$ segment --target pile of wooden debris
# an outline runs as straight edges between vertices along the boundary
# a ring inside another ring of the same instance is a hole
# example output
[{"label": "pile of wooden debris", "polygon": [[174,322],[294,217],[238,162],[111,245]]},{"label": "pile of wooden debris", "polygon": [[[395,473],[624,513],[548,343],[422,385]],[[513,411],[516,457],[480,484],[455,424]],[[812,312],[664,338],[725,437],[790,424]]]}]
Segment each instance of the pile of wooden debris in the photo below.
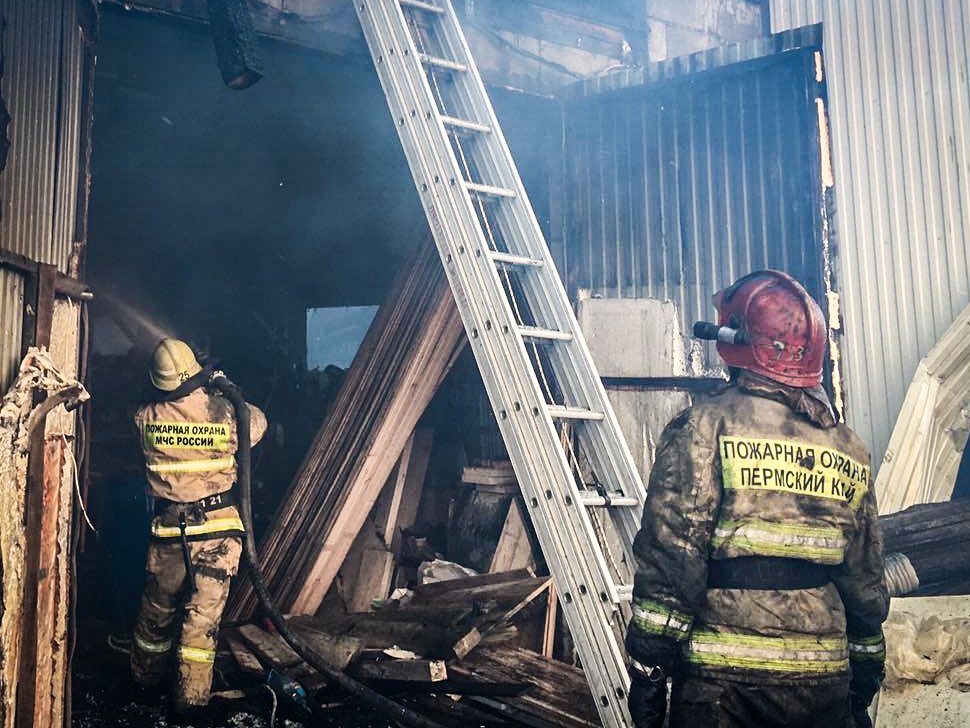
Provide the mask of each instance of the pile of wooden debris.
[{"label": "pile of wooden debris", "polygon": [[[400,592],[371,612],[346,612],[329,604],[315,616],[291,617],[291,627],[333,665],[387,696],[407,696],[410,704],[446,724],[459,725],[474,719],[475,725],[494,724],[577,726],[599,726],[597,713],[581,669],[544,657],[535,647],[550,651],[555,617],[555,601],[551,580],[524,569],[445,580]],[[248,623],[226,633],[227,647],[241,670],[259,679],[272,670],[300,683],[310,695],[326,687],[326,680],[298,657],[274,631]]]}]

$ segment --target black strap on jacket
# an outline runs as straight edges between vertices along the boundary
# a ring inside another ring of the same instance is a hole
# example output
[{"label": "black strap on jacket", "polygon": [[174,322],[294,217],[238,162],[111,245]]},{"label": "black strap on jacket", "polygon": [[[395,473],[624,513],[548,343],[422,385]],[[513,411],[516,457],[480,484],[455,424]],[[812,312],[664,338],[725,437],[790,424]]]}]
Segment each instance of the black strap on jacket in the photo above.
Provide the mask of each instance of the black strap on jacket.
[{"label": "black strap on jacket", "polygon": [[180,502],[156,497],[154,504],[154,514],[161,517],[166,511],[172,510],[183,513],[200,512],[207,512],[238,505],[234,487],[229,490],[191,502]]},{"label": "black strap on jacket", "polygon": [[207,385],[214,370],[213,364],[207,364],[195,375],[179,385],[175,390],[166,392],[149,385],[147,393],[144,398],[144,404],[150,404],[176,401]]},{"label": "black strap on jacket", "polygon": [[787,590],[819,588],[829,583],[831,579],[827,566],[803,560],[790,558],[753,556],[711,560],[708,564],[708,578],[707,585],[709,589]]}]

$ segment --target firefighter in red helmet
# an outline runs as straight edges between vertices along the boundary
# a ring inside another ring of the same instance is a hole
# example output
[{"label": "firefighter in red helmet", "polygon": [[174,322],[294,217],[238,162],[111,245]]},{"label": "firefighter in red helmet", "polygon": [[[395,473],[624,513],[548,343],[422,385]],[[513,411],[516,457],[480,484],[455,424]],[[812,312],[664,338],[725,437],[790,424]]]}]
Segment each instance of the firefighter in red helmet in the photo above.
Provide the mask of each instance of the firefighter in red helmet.
[{"label": "firefighter in red helmet", "polygon": [[681,412],[665,429],[651,474],[641,529],[633,545],[637,560],[632,619],[626,638],[631,660],[630,709],[637,727],[662,726],[667,708],[667,677],[673,678],[669,715],[672,726],[871,726],[867,710],[881,683],[885,651],[881,628],[889,606],[868,449],[847,426],[838,423],[821,383],[827,333],[821,309],[799,283],[785,273],[770,270],[751,273],[714,297],[719,323],[695,325],[695,335],[717,340],[717,350],[731,372],[731,383],[722,392]]}]

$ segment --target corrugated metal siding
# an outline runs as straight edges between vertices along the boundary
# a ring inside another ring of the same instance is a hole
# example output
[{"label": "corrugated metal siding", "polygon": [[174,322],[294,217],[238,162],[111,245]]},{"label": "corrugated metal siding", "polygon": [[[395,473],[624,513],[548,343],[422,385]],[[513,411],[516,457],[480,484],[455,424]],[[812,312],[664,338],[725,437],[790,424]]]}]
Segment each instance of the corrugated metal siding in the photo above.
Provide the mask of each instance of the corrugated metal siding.
[{"label": "corrugated metal siding", "polygon": [[23,281],[21,276],[14,272],[0,269],[0,383],[2,392],[5,392],[20,360],[23,300]]},{"label": "corrugated metal siding", "polygon": [[[653,297],[677,302],[687,332],[694,321],[711,319],[711,294],[746,272],[765,267],[782,268],[800,279],[822,301],[820,195],[814,51],[803,49],[663,84],[642,86],[569,102],[565,109],[565,226],[557,263],[573,289],[586,288],[605,297]],[[704,58],[682,63],[684,71],[693,71]]]},{"label": "corrugated metal siding", "polygon": [[882,457],[909,384],[918,364],[970,300],[970,91],[968,87],[970,4],[959,0],[771,0],[771,20],[775,30],[822,22],[829,96],[836,198],[835,225],[845,336],[847,419],[871,446],[876,463]]},{"label": "corrugated metal siding", "polygon": [[[0,86],[11,120],[7,133],[11,144],[6,168],[0,175],[0,246],[38,261],[51,263],[66,273],[75,236],[79,165],[83,48],[75,0],[0,0],[0,12],[6,24],[3,33],[4,74]],[[21,281],[14,282],[15,274],[4,271],[0,284],[3,305],[0,309],[0,389],[6,389],[12,373],[11,360],[19,359],[22,310],[10,304],[14,301],[14,289],[21,291]]]}]

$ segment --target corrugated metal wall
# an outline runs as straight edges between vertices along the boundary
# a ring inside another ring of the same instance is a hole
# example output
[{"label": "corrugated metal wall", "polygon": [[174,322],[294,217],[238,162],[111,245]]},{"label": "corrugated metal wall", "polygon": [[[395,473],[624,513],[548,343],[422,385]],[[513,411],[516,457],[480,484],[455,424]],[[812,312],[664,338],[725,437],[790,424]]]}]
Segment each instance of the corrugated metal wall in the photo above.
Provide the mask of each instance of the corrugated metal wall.
[{"label": "corrugated metal wall", "polygon": [[[5,23],[2,36],[4,74],[0,86],[11,120],[8,132],[10,147],[6,168],[0,175],[0,246],[38,261],[55,264],[66,273],[75,235],[79,168],[83,62],[83,46],[75,0],[0,0],[0,13]],[[20,275],[0,269],[0,391],[5,391],[20,356],[23,287]]]},{"label": "corrugated metal wall", "polygon": [[[572,289],[585,288],[605,297],[654,297],[677,302],[686,332],[695,320],[709,320],[713,313],[711,294],[743,274],[763,267],[783,268],[798,277],[823,301],[819,165],[814,48],[803,48],[717,69],[701,75],[688,73],[718,62],[717,52],[699,55],[681,64],[681,79],[669,81],[667,72],[679,64],[650,69],[625,89],[583,97],[567,103],[564,116],[565,166],[563,242],[557,251],[559,268]],[[721,61],[737,60],[742,54],[736,45]],[[649,82],[660,75],[662,83]]]},{"label": "corrugated metal wall", "polygon": [[970,93],[967,80],[970,63],[970,3],[958,0],[770,0],[772,27],[778,30],[821,22],[828,83],[835,178],[835,228],[844,320],[848,420],[872,447],[875,463],[882,457],[908,386],[918,364],[970,300]]}]

